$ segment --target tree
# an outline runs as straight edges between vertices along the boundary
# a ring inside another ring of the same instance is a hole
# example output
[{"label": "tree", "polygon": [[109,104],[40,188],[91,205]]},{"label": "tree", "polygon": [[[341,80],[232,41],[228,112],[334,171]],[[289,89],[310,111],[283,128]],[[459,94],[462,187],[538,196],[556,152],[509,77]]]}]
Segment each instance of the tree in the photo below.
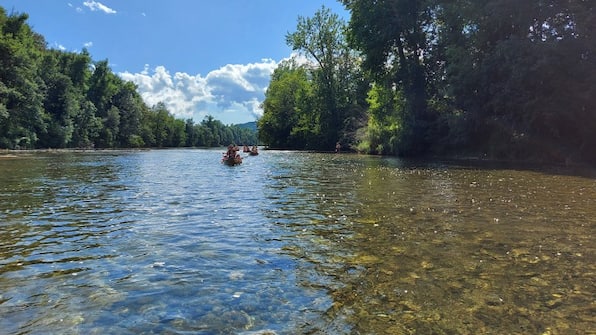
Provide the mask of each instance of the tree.
[{"label": "tree", "polygon": [[286,43],[294,49],[301,52],[314,61],[315,66],[311,71],[314,87],[318,99],[311,112],[318,114],[312,118],[317,119],[320,129],[314,131],[320,134],[318,148],[332,148],[340,136],[346,110],[341,108],[341,97],[340,92],[345,92],[344,87],[340,87],[341,82],[338,77],[340,66],[349,64],[343,61],[351,54],[344,37],[346,23],[324,6],[313,15],[313,17],[299,17],[296,31],[286,35]]},{"label": "tree", "polygon": [[72,143],[74,147],[83,148],[87,148],[94,147],[99,138],[99,134],[102,126],[101,118],[96,117],[96,108],[94,104],[89,101],[84,101],[81,106],[80,112],[74,116],[74,127]]},{"label": "tree", "polygon": [[259,137],[260,141],[272,147],[283,148],[303,148],[309,140],[318,138],[319,130],[318,115],[314,113],[312,86],[308,79],[305,68],[297,65],[293,60],[282,62],[274,71],[271,78],[270,84],[266,92],[263,106],[264,114],[258,121]]},{"label": "tree", "polygon": [[228,127],[215,120],[210,120],[208,129],[201,125],[188,124],[175,118],[162,102],[150,109],[146,106],[133,83],[124,81],[112,72],[107,60],[93,63],[91,57],[85,48],[80,54],[47,48],[43,37],[33,32],[27,22],[27,14],[14,14],[7,16],[4,9],[0,6],[0,148],[23,148],[48,147],[59,148],[78,147],[83,148],[104,147],[181,146],[201,142],[210,146],[221,145],[222,141],[257,141],[254,132],[234,127]]},{"label": "tree", "polygon": [[100,117],[106,117],[109,110],[113,102],[112,99],[117,92],[119,84],[121,84],[121,80],[111,71],[107,60],[103,60],[95,63],[94,69],[89,81],[89,88],[87,94],[88,98],[96,107]]},{"label": "tree", "polygon": [[101,131],[101,139],[99,143],[101,147],[112,148],[116,148],[118,145],[117,141],[117,137],[120,131],[120,112],[117,106],[111,106],[106,115],[103,119],[103,123]]},{"label": "tree", "polygon": [[397,147],[399,143],[398,133],[399,135],[398,125],[400,124],[398,111],[402,109],[400,105],[404,100],[399,93],[385,85],[373,85],[368,94],[367,100],[369,107],[368,111],[369,115],[366,134],[361,138],[362,142],[359,145],[358,149],[362,152],[377,154],[391,154],[397,151]]},{"label": "tree", "polygon": [[566,2],[548,1],[517,1],[501,0],[461,1],[441,1],[440,23],[441,48],[444,52],[444,90],[451,98],[454,111],[458,111],[451,128],[458,133],[450,138],[457,138],[456,144],[474,148],[494,157],[513,159],[536,159],[562,162],[569,160],[596,162],[596,155],[589,149],[596,141],[591,125],[595,124],[594,105],[594,85],[589,84],[596,76],[593,55],[596,50],[593,36],[596,26],[596,18],[593,14],[593,6],[587,1],[575,0]]},{"label": "tree", "polygon": [[177,119],[172,116],[168,123],[170,136],[170,140],[167,146],[174,147],[180,147],[184,146],[186,142],[185,123],[183,120]]},{"label": "tree", "polygon": [[166,107],[165,104],[160,102],[156,105],[152,107],[152,116],[150,124],[153,130],[153,133],[155,137],[155,141],[154,146],[161,147],[168,146],[168,139],[169,135],[168,130],[168,123],[170,116],[169,112]]},{"label": "tree", "polygon": [[206,146],[219,146],[222,142],[220,131],[223,127],[223,124],[212,116],[208,114],[201,123],[205,130],[203,134],[204,142]]},{"label": "tree", "polygon": [[384,126],[395,129],[398,143],[393,153],[408,155],[416,155],[426,152],[430,144],[429,136],[435,117],[427,105],[428,98],[426,70],[424,64],[425,56],[428,51],[428,38],[432,25],[432,17],[433,1],[405,0],[380,0],[373,4],[365,0],[342,0],[343,4],[351,11],[349,26],[349,41],[352,46],[363,53],[365,57],[363,66],[377,83],[386,85],[403,99],[400,105],[402,109],[394,112],[398,113],[395,123]]},{"label": "tree", "polygon": [[43,122],[48,126],[46,132],[39,134],[40,141],[45,146],[57,148],[64,148],[70,145],[74,129],[73,122],[73,117],[78,111],[78,107],[77,95],[70,79],[67,75],[63,74],[59,66],[60,54],[53,52],[45,52],[40,66],[41,78],[44,84],[41,92],[44,98],[43,103],[43,108],[47,115]]},{"label": "tree", "polygon": [[190,147],[194,147],[199,145],[199,135],[196,127],[195,126],[194,120],[189,118],[185,121],[185,125],[186,141],[185,146]]},{"label": "tree", "polygon": [[117,134],[117,145],[123,147],[138,146],[138,141],[141,125],[141,119],[143,110],[147,108],[141,97],[137,91],[137,87],[131,82],[121,82],[116,93],[113,98],[113,104],[119,109],[119,130]]},{"label": "tree", "polygon": [[26,22],[28,14],[14,14],[7,17],[4,9],[0,7],[0,145],[7,148],[24,147],[32,148],[37,145],[38,135],[46,131],[44,120],[46,116],[43,109],[43,96],[40,88],[43,84],[38,74],[39,62],[45,43],[43,37],[33,32]]}]

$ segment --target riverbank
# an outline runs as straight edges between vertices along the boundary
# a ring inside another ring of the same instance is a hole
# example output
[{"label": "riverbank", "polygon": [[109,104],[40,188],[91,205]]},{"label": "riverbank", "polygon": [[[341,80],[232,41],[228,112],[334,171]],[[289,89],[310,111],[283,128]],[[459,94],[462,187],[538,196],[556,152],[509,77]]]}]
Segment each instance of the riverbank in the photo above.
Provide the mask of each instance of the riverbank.
[{"label": "riverbank", "polygon": [[[346,149],[341,151],[340,154],[349,154],[388,158],[397,158],[411,165],[432,165],[441,164],[451,166],[484,169],[505,169],[538,171],[556,174],[572,175],[596,178],[596,167],[587,163],[568,161],[562,162],[531,159],[524,160],[508,159],[500,159],[481,154],[476,155],[472,154],[464,155],[457,154],[449,155],[442,155],[432,154],[415,157],[402,157],[390,155],[383,155],[365,154],[357,152],[353,150]],[[337,154],[333,151],[309,150],[302,150],[264,147],[263,151],[295,151],[308,153]]]},{"label": "riverbank", "polygon": [[0,149],[0,157],[17,157],[25,155],[29,155],[37,153],[59,153],[94,152],[132,152],[139,151],[154,150],[151,148],[124,148],[120,149],[118,148],[94,149],[72,148],[61,148],[57,149],[53,148],[46,148],[44,149]]}]

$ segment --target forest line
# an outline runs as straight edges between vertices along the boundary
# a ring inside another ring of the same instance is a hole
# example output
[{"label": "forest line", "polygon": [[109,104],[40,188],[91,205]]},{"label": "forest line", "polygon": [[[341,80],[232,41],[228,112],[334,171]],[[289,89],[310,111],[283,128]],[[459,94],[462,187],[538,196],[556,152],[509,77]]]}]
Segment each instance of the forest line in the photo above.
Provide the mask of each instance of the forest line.
[{"label": "forest line", "polygon": [[596,134],[593,130],[596,125],[596,16],[592,2],[579,0],[561,1],[461,0],[388,0],[371,2],[366,0],[342,0],[351,15],[348,23],[324,7],[311,17],[299,17],[296,31],[287,34],[285,42],[309,61],[295,59],[284,62],[274,72],[264,102],[264,115],[258,122],[260,141],[282,148],[332,150],[338,140],[345,147],[362,153],[408,156],[435,155],[484,157],[489,159],[526,160],[560,163],[596,163]]},{"label": "forest line", "polygon": [[351,15],[347,23],[324,6],[311,17],[298,17],[296,30],[285,35],[285,42],[302,56],[281,62],[272,75],[263,103],[263,116],[257,121],[258,135],[254,130],[236,125],[227,126],[210,116],[199,122],[176,119],[163,103],[146,106],[133,83],[125,81],[112,72],[107,60],[93,61],[87,50],[78,53],[49,49],[44,38],[27,24],[28,15],[23,13],[9,14],[0,6],[0,148],[139,148],[143,147],[224,146],[230,144],[265,144],[272,148],[333,151],[338,141],[343,149],[369,154],[408,156],[434,155],[480,157],[494,159],[596,164],[596,134],[593,130],[596,125],[596,14],[590,1],[432,0],[387,0],[371,2],[364,0],[341,0]]},{"label": "forest line", "polygon": [[69,52],[48,48],[43,36],[33,31],[27,20],[29,16],[25,13],[7,14],[4,8],[0,7],[0,148],[6,149],[73,148],[142,148],[165,147],[216,147],[234,143],[257,143],[256,130],[238,125],[226,125],[210,116],[198,123],[191,119],[183,120],[176,118],[162,102],[150,107],[143,101],[134,83],[123,80],[112,71],[107,60],[93,61],[88,51],[84,49],[80,52]]}]

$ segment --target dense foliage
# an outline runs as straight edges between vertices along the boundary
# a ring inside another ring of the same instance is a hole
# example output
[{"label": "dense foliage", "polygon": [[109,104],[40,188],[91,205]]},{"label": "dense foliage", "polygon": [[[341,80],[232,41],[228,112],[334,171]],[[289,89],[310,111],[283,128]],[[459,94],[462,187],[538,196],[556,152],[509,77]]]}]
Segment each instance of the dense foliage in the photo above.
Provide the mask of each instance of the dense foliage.
[{"label": "dense foliage", "polygon": [[209,116],[197,125],[190,119],[185,121],[175,118],[162,103],[150,107],[146,106],[133,83],[124,81],[112,72],[107,61],[93,62],[86,49],[79,53],[67,52],[47,48],[44,38],[33,31],[27,23],[28,14],[7,14],[0,6],[0,148],[127,148],[150,147],[213,146],[227,145],[231,143],[254,144],[257,140],[255,131],[235,125],[227,126]]},{"label": "dense foliage", "polygon": [[288,34],[286,43],[306,57],[307,62],[282,63],[273,76],[264,103],[264,116],[259,122],[261,139],[275,146],[329,150],[337,140],[361,152],[410,156],[428,154],[472,155],[503,159],[529,159],[543,161],[596,163],[596,109],[596,14],[593,1],[579,0],[560,1],[546,0],[342,0],[351,15],[347,24],[324,7],[311,18],[299,18],[296,32]]},{"label": "dense foliage", "polygon": [[323,7],[313,18],[300,17],[297,31],[286,36],[286,41],[293,49],[302,53],[312,61],[301,65],[297,60],[283,61],[273,73],[264,104],[264,114],[258,123],[261,140],[273,147],[282,147],[304,149],[334,148],[337,141],[352,142],[353,138],[352,134],[363,124],[361,107],[366,99],[366,81],[358,63],[358,59],[345,40],[345,23],[335,14]]}]

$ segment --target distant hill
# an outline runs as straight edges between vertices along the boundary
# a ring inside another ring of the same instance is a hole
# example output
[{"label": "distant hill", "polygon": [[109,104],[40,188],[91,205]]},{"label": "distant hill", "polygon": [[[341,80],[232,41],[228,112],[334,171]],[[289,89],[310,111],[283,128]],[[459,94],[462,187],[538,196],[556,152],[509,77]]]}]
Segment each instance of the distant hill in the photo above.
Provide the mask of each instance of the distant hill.
[{"label": "distant hill", "polygon": [[246,128],[252,130],[256,132],[257,130],[257,122],[255,121],[251,122],[249,122],[241,124],[239,124],[235,125],[241,128]]}]

